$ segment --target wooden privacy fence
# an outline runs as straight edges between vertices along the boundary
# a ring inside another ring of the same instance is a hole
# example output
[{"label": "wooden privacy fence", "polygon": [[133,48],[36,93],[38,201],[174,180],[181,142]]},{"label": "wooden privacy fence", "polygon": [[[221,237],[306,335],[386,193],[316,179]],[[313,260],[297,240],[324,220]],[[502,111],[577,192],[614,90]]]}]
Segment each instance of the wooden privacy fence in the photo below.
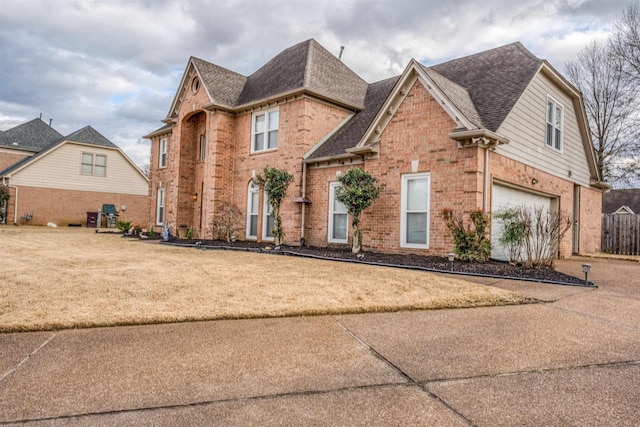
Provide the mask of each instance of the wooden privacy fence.
[{"label": "wooden privacy fence", "polygon": [[629,214],[602,214],[602,243],[601,247],[603,252],[626,255],[640,255],[640,214],[633,215]]}]

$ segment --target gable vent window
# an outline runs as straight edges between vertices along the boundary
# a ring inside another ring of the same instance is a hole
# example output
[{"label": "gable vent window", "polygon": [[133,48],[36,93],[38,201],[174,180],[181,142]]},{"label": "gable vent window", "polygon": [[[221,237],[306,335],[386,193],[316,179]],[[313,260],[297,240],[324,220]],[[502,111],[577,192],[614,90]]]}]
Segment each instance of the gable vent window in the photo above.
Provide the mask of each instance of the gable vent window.
[{"label": "gable vent window", "polygon": [[105,177],[106,175],[106,155],[101,155],[89,153],[82,153],[81,173],[84,175],[89,175]]},{"label": "gable vent window", "polygon": [[546,145],[559,151],[562,151],[563,135],[564,107],[552,98],[548,96],[547,100],[546,123]]},{"label": "gable vent window", "polygon": [[252,118],[252,141],[251,152],[258,152],[276,149],[278,145],[279,112],[277,108],[265,112],[255,113]]}]

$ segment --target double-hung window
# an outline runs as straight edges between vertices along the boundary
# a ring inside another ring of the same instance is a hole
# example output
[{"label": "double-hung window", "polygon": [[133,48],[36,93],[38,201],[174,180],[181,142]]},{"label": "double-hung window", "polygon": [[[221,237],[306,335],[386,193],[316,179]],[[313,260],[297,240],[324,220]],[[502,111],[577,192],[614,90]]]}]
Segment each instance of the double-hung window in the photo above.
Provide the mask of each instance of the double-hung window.
[{"label": "double-hung window", "polygon": [[258,227],[259,198],[259,187],[253,182],[249,184],[248,194],[247,209],[247,221],[246,234],[247,238],[253,239],[257,239]]},{"label": "double-hung window", "polygon": [[402,177],[401,200],[401,247],[425,248],[429,248],[429,238],[430,178],[429,173],[419,173],[417,174],[407,174]]},{"label": "double-hung window", "polygon": [[163,137],[160,141],[159,160],[159,168],[165,168],[167,164],[167,139]]},{"label": "double-hung window", "polygon": [[157,193],[156,220],[156,224],[158,225],[162,225],[164,221],[165,198],[165,192],[164,188],[158,188]]},{"label": "double-hung window", "polygon": [[329,222],[328,241],[334,243],[347,243],[348,239],[348,215],[346,206],[336,198],[336,189],[341,186],[339,182],[330,182],[329,213]]},{"label": "double-hung window", "polygon": [[275,149],[277,148],[278,144],[279,114],[279,110],[277,108],[254,114],[252,120],[252,139],[251,152],[258,152]]},{"label": "double-hung window", "polygon": [[559,151],[562,151],[563,135],[564,109],[562,105],[549,96],[547,99],[546,120],[546,145]]},{"label": "double-hung window", "polygon": [[275,223],[274,221],[273,210],[266,192],[264,192],[263,199],[264,199],[263,212],[263,240],[270,240],[274,239],[274,235],[273,231]]},{"label": "double-hung window", "polygon": [[106,175],[106,156],[97,154],[87,153],[82,153],[81,168],[81,173],[84,175],[89,175],[105,177]]}]

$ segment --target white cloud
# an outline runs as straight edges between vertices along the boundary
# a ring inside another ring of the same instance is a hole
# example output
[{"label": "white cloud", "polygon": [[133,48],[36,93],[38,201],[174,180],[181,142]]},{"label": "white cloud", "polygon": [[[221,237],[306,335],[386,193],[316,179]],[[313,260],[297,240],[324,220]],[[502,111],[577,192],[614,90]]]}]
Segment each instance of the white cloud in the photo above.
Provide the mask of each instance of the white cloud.
[{"label": "white cloud", "polygon": [[196,56],[245,75],[251,74],[281,50],[312,37],[337,56],[344,45],[343,61],[369,82],[400,74],[412,57],[428,63],[437,63],[519,40],[536,54],[561,69],[564,62],[593,38],[605,39],[617,16],[629,4],[629,0],[521,0],[500,0],[444,2],[440,0],[353,0],[349,1],[235,0],[114,0],[107,2],[96,0],[3,0],[0,12],[0,56],[4,59],[0,71],[0,129],[6,129],[39,116],[54,119],[54,127],[65,135],[89,124],[121,147],[137,164],[148,163],[149,143],[140,137],[159,127],[169,108],[189,56]]}]

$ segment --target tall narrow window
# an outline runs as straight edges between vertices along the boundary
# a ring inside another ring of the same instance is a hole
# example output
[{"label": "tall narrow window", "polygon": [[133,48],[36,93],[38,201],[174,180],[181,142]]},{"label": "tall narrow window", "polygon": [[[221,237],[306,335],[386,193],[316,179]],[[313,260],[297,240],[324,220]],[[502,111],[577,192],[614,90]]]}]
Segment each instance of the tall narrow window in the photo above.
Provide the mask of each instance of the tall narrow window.
[{"label": "tall narrow window", "polygon": [[336,190],[341,184],[337,182],[332,182],[330,185],[329,210],[329,227],[328,241],[336,243],[347,243],[348,239],[348,215],[346,206],[336,198]]},{"label": "tall narrow window", "polygon": [[564,110],[561,104],[560,104],[552,98],[548,96],[547,101],[546,126],[546,145],[560,151],[562,150],[563,126],[563,120],[564,122],[563,114]]},{"label": "tall narrow window", "polygon": [[247,207],[247,227],[246,234],[247,238],[253,239],[257,239],[258,223],[259,201],[259,188],[255,183],[250,183],[249,185]]},{"label": "tall narrow window", "polygon": [[279,113],[278,108],[255,114],[254,113],[252,121],[252,141],[251,152],[258,152],[267,150],[276,149],[278,145]]},{"label": "tall narrow window", "polygon": [[263,239],[270,240],[274,239],[274,235],[273,231],[274,225],[274,219],[272,206],[269,202],[268,196],[266,192],[264,192],[264,196],[263,217]]},{"label": "tall narrow window", "polygon": [[165,196],[165,193],[164,188],[158,188],[157,193],[157,201],[156,220],[156,224],[158,225],[162,225],[164,221]]},{"label": "tall narrow window", "polygon": [[204,134],[202,134],[201,136],[200,134],[199,154],[199,161],[204,161],[206,156],[206,139]]},{"label": "tall narrow window", "polygon": [[159,160],[159,168],[165,168],[167,164],[167,139],[163,137],[160,141]]},{"label": "tall narrow window", "polygon": [[430,187],[430,177],[429,173],[422,173],[418,174],[411,174],[402,176],[401,203],[401,247],[429,248],[429,215],[430,199],[429,195]]}]

